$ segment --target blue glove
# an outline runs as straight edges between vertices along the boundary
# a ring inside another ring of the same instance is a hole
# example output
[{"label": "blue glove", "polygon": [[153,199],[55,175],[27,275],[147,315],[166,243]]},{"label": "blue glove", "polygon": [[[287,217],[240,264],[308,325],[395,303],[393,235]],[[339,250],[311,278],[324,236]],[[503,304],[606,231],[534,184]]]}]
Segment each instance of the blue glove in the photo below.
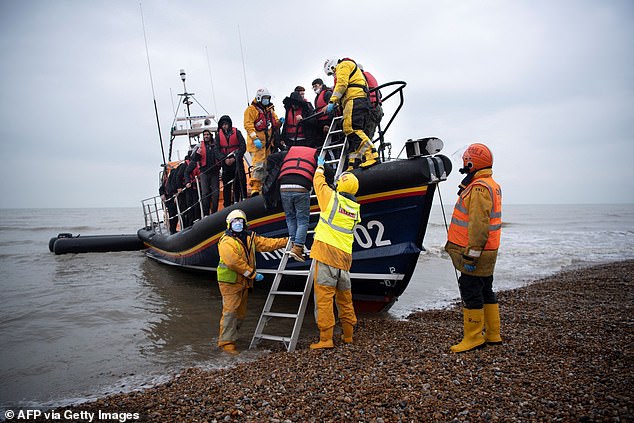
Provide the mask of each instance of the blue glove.
[{"label": "blue glove", "polygon": [[318,157],[317,162],[318,166],[324,166],[325,162],[325,159],[322,157]]},{"label": "blue glove", "polygon": [[257,138],[254,140],[254,144],[257,149],[261,149],[262,147],[262,142],[258,139]]},{"label": "blue glove", "polygon": [[326,113],[331,114],[333,112],[334,108],[334,103],[330,103],[328,105],[327,104]]},{"label": "blue glove", "polygon": [[259,282],[263,280],[264,278],[264,276],[262,274],[258,273],[256,273],[255,277],[255,281]]},{"label": "blue glove", "polygon": [[284,124],[285,120],[285,119],[286,118],[283,117],[279,118],[279,120],[280,124]]},{"label": "blue glove", "polygon": [[466,271],[470,272],[474,272],[476,270],[476,266],[472,264],[465,264],[464,267]]}]

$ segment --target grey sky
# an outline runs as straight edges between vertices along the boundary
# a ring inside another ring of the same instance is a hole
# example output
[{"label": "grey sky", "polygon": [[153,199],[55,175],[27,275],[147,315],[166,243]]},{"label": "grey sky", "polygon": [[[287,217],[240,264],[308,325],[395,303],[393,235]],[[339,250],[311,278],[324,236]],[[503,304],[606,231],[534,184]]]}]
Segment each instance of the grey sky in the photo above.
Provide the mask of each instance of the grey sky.
[{"label": "grey sky", "polygon": [[[318,76],[328,82],[321,68],[326,57],[352,57],[383,82],[406,80],[405,105],[388,134],[396,155],[407,139],[434,135],[444,140],[446,156],[475,140],[488,144],[495,154],[494,174],[502,186],[506,203],[593,203],[634,202],[634,88],[633,67],[634,49],[634,4],[630,1],[509,1],[447,2],[394,0],[354,2],[325,1],[318,7],[295,1],[263,2],[144,1],[143,8],[156,95],[166,150],[176,93],[183,92],[178,70],[184,68],[188,75],[187,86],[210,113],[229,114],[239,129],[247,102],[237,25],[242,35],[249,101],[260,86],[268,87],[280,112],[282,99],[297,85],[304,85],[311,100],[310,82]],[[140,199],[156,195],[161,159],[138,1],[4,1],[0,1],[0,54],[1,59],[0,150],[3,159],[0,207],[95,207],[140,205]],[[460,176],[456,170],[442,188],[444,202],[453,203]],[[214,86],[215,102],[212,95],[210,68]]]}]

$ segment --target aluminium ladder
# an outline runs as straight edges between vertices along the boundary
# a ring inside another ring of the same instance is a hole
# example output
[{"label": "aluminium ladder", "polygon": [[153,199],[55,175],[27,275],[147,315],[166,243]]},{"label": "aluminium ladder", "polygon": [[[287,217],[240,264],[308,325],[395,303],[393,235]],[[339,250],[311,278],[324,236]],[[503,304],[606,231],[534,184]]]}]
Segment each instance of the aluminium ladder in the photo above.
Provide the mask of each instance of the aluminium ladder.
[{"label": "aluminium ladder", "polygon": [[[262,339],[280,342],[284,344],[288,352],[294,351],[299,337],[308,301],[312,291],[316,262],[309,258],[310,266],[309,270],[290,270],[286,268],[290,258],[289,253],[292,246],[289,239],[277,270],[269,293],[254,333],[249,349],[254,348]],[[333,136],[344,132],[340,129],[343,118],[340,116],[333,119],[323,146],[318,157],[324,158],[330,152],[330,158],[324,163],[332,164],[336,163],[335,180],[342,172],[346,157],[347,143],[347,136],[342,143],[333,143]],[[265,326],[271,318],[280,318],[293,320],[293,327],[290,336],[273,335],[264,333]],[[285,313],[271,311],[274,301],[277,296],[285,297],[301,297],[297,313]],[[306,276],[303,291],[284,291],[278,289],[284,275]],[[318,215],[319,211],[311,212],[311,215]],[[311,193],[311,198],[316,196]],[[314,231],[307,232],[314,233]]]}]

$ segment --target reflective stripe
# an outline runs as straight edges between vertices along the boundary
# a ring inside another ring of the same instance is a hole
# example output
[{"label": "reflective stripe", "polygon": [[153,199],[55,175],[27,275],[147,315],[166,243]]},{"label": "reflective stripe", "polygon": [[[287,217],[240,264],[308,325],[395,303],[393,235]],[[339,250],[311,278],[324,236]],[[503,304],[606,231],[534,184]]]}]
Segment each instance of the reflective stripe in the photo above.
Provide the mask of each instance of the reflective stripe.
[{"label": "reflective stripe", "polygon": [[356,202],[345,197],[338,193],[333,192],[327,207],[321,212],[319,221],[315,231],[315,239],[339,249],[350,254],[352,253],[352,245],[354,241],[354,228],[357,222],[360,221],[360,205]]},{"label": "reflective stripe", "polygon": [[451,222],[453,224],[455,224],[459,226],[468,227],[468,223],[467,221],[459,220],[458,218],[454,217],[452,217]]},{"label": "reflective stripe", "polygon": [[455,208],[459,210],[459,211],[463,213],[468,214],[468,212],[464,206],[460,202],[456,204]]}]

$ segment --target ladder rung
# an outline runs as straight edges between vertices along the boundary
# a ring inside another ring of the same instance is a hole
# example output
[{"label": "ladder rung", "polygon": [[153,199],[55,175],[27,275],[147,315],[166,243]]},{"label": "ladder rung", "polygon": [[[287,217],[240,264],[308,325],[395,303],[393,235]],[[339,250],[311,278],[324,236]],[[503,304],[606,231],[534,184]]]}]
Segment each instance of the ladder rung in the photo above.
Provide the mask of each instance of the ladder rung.
[{"label": "ladder rung", "polygon": [[263,334],[259,334],[261,335],[255,335],[254,337],[268,340],[277,341],[286,343],[290,342],[291,338],[282,336]]},{"label": "ladder rung", "polygon": [[263,312],[262,315],[265,316],[270,317],[289,318],[295,319],[297,318],[297,314],[288,313],[272,312],[268,311],[270,312]]},{"label": "ladder rung", "polygon": [[344,146],[344,143],[339,143],[341,144],[333,144],[325,146],[322,148],[322,152],[324,150],[328,150],[338,148],[340,148]]},{"label": "ladder rung", "polygon": [[270,291],[270,295],[279,295],[298,296],[303,296],[303,292],[301,291]]},{"label": "ladder rung", "polygon": [[309,270],[285,270],[287,269],[279,271],[277,272],[280,273],[284,275],[291,275],[306,276],[309,274]]}]

